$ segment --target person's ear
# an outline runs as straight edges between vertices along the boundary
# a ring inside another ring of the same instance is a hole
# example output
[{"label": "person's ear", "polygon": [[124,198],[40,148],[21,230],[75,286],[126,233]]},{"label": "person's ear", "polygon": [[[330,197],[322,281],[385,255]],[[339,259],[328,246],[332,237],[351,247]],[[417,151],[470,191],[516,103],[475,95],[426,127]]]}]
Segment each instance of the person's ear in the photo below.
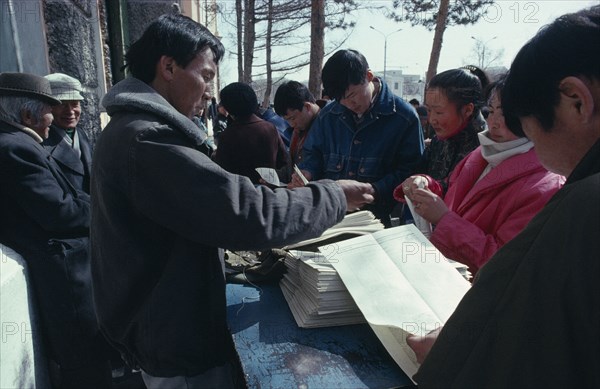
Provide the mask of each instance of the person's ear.
[{"label": "person's ear", "polygon": [[28,127],[31,127],[36,124],[36,121],[33,116],[31,111],[26,109],[22,109],[20,113],[21,121],[22,124]]},{"label": "person's ear", "polygon": [[569,112],[576,116],[585,123],[591,120],[594,112],[595,104],[592,92],[586,83],[581,78],[570,76],[563,79],[559,84],[561,103]]},{"label": "person's ear", "polygon": [[366,75],[366,80],[367,82],[371,82],[374,78],[375,77],[371,69],[368,69]]},{"label": "person's ear", "polygon": [[176,63],[173,57],[162,55],[157,64],[157,73],[165,80],[169,81],[173,79],[174,71]]},{"label": "person's ear", "polygon": [[461,110],[463,115],[463,117],[467,118],[471,116],[473,114],[475,107],[473,103],[469,103],[465,105],[464,105]]}]

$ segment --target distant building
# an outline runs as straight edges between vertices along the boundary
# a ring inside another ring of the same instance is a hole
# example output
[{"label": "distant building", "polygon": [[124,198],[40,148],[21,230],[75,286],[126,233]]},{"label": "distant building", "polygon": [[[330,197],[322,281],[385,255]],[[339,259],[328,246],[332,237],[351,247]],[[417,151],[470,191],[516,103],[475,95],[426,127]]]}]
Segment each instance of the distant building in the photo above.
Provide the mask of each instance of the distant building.
[{"label": "distant building", "polygon": [[[415,75],[403,74],[402,70],[386,70],[386,82],[393,92],[393,93],[407,101],[408,101],[414,98],[418,100],[422,103],[424,99],[425,82],[420,75]],[[383,71],[378,71],[374,73],[383,79]]]}]

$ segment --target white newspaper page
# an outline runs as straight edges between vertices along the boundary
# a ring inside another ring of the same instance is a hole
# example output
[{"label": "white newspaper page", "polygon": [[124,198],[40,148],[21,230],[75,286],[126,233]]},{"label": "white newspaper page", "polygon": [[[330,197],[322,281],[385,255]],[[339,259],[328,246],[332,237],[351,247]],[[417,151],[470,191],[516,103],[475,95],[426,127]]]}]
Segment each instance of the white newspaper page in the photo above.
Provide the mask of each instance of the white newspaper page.
[{"label": "white newspaper page", "polygon": [[423,335],[443,325],[469,287],[469,283],[447,262],[414,225],[406,225],[332,244],[320,248],[338,273],[354,300],[376,334],[395,361],[410,378],[415,374],[419,366],[414,353],[406,343],[406,335]]}]

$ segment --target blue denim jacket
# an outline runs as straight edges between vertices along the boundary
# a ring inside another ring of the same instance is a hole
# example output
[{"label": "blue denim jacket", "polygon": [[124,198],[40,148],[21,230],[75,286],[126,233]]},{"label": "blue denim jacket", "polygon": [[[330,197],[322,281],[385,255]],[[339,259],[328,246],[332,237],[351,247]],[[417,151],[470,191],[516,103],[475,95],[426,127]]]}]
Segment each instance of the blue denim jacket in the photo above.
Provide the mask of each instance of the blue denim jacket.
[{"label": "blue denim jacket", "polygon": [[335,180],[340,179],[353,179],[358,181],[372,183],[376,191],[376,206],[371,209],[377,216],[388,214],[396,203],[392,195],[394,188],[413,173],[424,151],[424,143],[419,119],[414,109],[402,99],[392,93],[384,82],[380,80],[381,90],[372,108],[364,114],[361,121],[357,123],[352,112],[335,100],[323,108],[313,123],[303,149],[303,160],[299,167],[310,172],[313,180],[326,178]]}]

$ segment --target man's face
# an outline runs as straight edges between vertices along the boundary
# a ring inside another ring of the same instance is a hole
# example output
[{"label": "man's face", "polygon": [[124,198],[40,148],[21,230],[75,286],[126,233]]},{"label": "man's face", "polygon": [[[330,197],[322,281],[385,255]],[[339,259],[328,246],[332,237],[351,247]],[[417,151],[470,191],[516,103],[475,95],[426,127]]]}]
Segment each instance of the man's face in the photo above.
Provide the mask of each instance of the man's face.
[{"label": "man's face", "polygon": [[80,101],[76,100],[68,101],[70,100],[63,100],[61,105],[57,105],[52,107],[52,113],[54,117],[53,124],[63,129],[71,129],[76,127],[80,119],[81,112],[81,108]]},{"label": "man's face", "polygon": [[49,127],[53,120],[52,108],[49,104],[45,104],[40,114],[40,120],[38,120],[30,114],[22,114],[22,124],[30,128],[35,132],[43,139],[47,139],[49,132]]},{"label": "man's face", "polygon": [[548,130],[544,129],[538,119],[532,116],[520,118],[523,130],[526,135],[534,144],[536,154],[541,163],[547,170],[566,176],[571,175],[572,167],[576,165],[577,160],[572,160],[570,151],[569,149],[576,143],[576,139],[572,139],[571,132],[566,124],[562,122],[558,116],[555,117],[554,124],[552,128]]},{"label": "man's face", "polygon": [[372,72],[368,71],[365,79],[362,84],[350,85],[346,90],[343,97],[339,100],[341,104],[356,114],[361,115],[368,111],[370,107],[374,91],[374,87],[372,82],[373,76]]},{"label": "man's face", "polygon": [[293,109],[288,109],[283,117],[290,125],[294,129],[299,131],[303,131],[307,129],[311,124],[313,120],[315,115],[311,112],[309,103],[305,103],[301,110]]},{"label": "man's face", "polygon": [[198,53],[196,57],[184,68],[176,64],[173,67],[173,77],[169,85],[170,91],[170,102],[176,110],[191,119],[194,115],[199,115],[205,105],[205,100],[210,100],[210,94],[209,85],[215,76],[217,68],[212,51],[208,48],[202,52]]}]

